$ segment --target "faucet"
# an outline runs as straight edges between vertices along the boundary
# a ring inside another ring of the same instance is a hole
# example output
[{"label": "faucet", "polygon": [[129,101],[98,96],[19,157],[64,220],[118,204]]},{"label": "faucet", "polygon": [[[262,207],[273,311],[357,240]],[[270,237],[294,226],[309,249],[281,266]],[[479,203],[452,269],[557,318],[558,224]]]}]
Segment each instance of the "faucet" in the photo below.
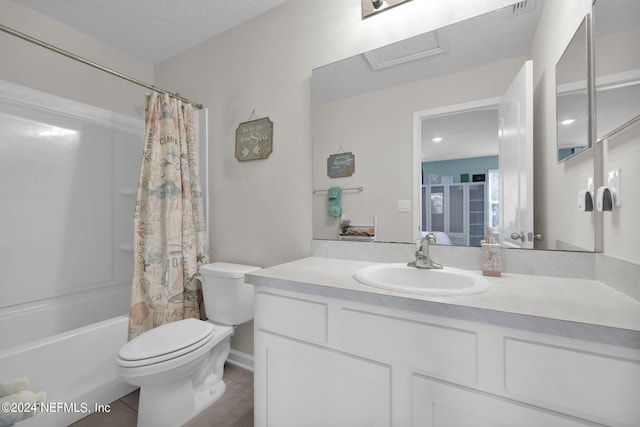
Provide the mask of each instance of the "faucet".
[{"label": "faucet", "polygon": [[416,260],[407,264],[408,266],[413,267],[427,269],[441,269],[444,267],[442,265],[435,262],[431,259],[429,252],[429,246],[435,244],[436,244],[436,236],[432,233],[428,233],[423,240],[416,241],[416,245],[417,249],[416,254]]}]

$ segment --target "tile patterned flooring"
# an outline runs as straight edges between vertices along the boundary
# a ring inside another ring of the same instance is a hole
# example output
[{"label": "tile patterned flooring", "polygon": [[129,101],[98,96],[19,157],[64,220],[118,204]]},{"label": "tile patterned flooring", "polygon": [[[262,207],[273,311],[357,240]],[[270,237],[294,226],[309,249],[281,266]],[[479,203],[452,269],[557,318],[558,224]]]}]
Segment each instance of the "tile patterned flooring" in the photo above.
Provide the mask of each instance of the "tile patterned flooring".
[{"label": "tile patterned flooring", "polygon": [[[227,388],[222,397],[214,404],[186,423],[184,427],[250,427],[254,426],[253,401],[253,373],[228,362],[225,366],[224,378]],[[94,413],[74,423],[71,427],[135,427],[137,423],[137,416],[139,389],[111,403],[111,413]]]}]

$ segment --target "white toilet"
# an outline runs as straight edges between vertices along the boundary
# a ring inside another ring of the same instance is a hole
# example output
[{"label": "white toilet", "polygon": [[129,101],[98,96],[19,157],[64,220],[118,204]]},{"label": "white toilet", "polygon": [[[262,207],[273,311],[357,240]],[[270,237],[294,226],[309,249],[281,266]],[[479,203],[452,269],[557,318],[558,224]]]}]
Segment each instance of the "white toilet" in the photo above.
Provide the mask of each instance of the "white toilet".
[{"label": "white toilet", "polygon": [[185,319],[160,326],[146,332],[128,342],[120,350],[117,358],[118,374],[125,382],[141,387],[138,412],[138,426],[180,426],[222,396],[226,387],[222,380],[225,361],[230,351],[230,340],[235,326],[253,319],[254,297],[253,286],[244,282],[244,274],[260,269],[260,267],[226,263],[214,263],[201,266],[203,297],[208,321]]}]

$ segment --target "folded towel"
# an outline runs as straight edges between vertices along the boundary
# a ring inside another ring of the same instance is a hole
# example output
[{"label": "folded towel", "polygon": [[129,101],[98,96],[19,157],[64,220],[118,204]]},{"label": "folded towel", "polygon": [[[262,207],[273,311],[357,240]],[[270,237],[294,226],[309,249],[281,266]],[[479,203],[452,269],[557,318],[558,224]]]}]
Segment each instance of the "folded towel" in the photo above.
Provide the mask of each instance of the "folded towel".
[{"label": "folded towel", "polygon": [[[9,403],[37,403],[45,401],[46,396],[44,392],[35,393],[29,390],[22,390],[14,394],[0,398],[0,404]],[[8,412],[0,409],[0,427],[7,427],[12,426],[16,423],[25,419],[31,417],[36,413],[32,410],[21,412]]]},{"label": "folded towel", "polygon": [[337,217],[341,216],[342,212],[342,200],[341,202],[342,194],[342,189],[339,187],[331,187],[328,191],[328,215],[333,217]]},{"label": "folded towel", "polygon": [[27,390],[29,387],[29,379],[26,377],[19,377],[21,378],[8,379],[0,381],[0,397],[4,397],[9,395],[14,394],[22,390]]}]

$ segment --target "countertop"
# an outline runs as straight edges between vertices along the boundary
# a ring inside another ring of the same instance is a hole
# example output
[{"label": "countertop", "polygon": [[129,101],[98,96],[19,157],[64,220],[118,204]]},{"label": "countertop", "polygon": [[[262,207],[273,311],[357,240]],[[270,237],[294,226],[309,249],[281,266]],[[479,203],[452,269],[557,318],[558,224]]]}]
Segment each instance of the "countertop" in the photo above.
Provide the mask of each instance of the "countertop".
[{"label": "countertop", "polygon": [[424,296],[390,291],[367,286],[353,279],[353,273],[361,267],[377,263],[370,262],[317,257],[310,257],[256,271],[246,275],[246,283],[328,297],[474,321],[627,347],[640,348],[640,302],[597,281],[591,280],[503,273],[501,277],[487,277],[492,286],[490,290],[480,294],[461,296]]}]

